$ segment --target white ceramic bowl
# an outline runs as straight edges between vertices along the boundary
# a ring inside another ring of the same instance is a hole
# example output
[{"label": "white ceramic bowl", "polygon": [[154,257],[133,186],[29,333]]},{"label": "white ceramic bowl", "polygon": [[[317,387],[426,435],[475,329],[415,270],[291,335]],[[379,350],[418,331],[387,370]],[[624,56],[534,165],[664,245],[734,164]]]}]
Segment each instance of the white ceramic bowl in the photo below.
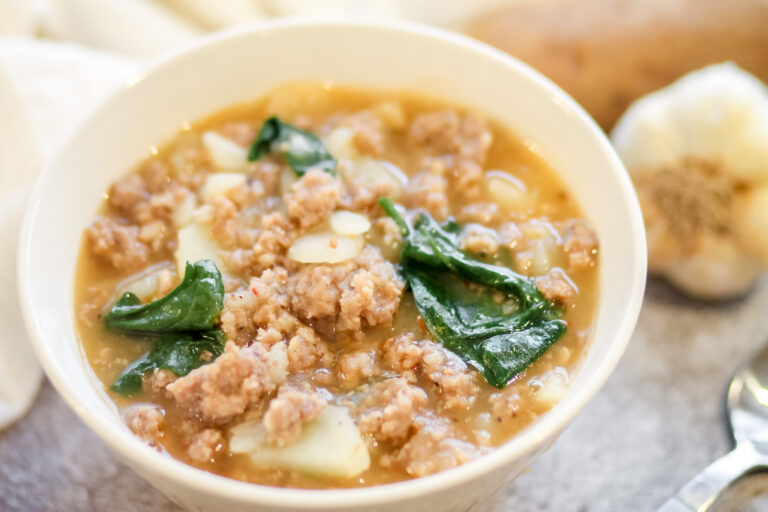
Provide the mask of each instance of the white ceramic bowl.
[{"label": "white ceramic bowl", "polygon": [[[548,448],[577,413],[595,395],[617,363],[631,335],[640,308],[646,273],[646,249],[639,207],[626,172],[600,129],[568,96],[543,77],[508,55],[459,35],[415,25],[314,20],[277,22],[225,32],[154,63],[93,113],[40,178],[30,200],[21,235],[19,253],[19,287],[26,324],[46,374],[73,409],[130,466],[179,505],[194,511],[297,510],[383,510],[400,512],[422,510],[468,510],[486,500],[529,465],[535,456]],[[151,449],[128,431],[119,418],[115,407],[102,393],[80,347],[74,324],[73,281],[80,236],[111,182],[129,170],[146,155],[148,147],[171,138],[182,122],[201,118],[224,107],[256,97],[280,83],[299,79],[330,79],[342,84],[422,91],[488,115],[508,125],[551,163],[570,189],[597,230],[601,243],[599,312],[596,327],[583,364],[564,399],[554,409],[493,453],[466,465],[425,478],[365,489],[313,491],[265,487],[231,480],[193,468]]]}]

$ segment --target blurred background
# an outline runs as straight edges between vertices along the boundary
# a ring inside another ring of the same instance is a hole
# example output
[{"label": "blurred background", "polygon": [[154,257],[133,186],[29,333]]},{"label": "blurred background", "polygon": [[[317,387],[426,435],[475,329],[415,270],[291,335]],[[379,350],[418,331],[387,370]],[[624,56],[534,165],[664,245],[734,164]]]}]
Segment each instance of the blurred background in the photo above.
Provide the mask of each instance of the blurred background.
[{"label": "blurred background", "polygon": [[731,60],[764,80],[768,78],[768,32],[765,28],[768,17],[768,2],[763,0],[319,0],[0,0],[0,35],[73,42],[133,59],[148,59],[215,30],[264,19],[291,16],[342,16],[406,19],[462,31],[516,55],[555,80],[589,110],[602,126],[608,130],[633,99],[666,85],[687,72],[715,62]]}]

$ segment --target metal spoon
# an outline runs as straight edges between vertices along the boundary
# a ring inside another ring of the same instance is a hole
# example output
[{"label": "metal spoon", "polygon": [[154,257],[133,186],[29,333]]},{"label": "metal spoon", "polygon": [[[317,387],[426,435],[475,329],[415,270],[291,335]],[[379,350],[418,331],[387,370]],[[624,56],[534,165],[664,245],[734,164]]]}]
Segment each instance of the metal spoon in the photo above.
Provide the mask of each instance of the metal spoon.
[{"label": "metal spoon", "polygon": [[768,468],[768,345],[767,345],[735,373],[728,389],[726,405],[732,435],[735,442],[734,449],[710,465],[679,490],[677,494],[658,509],[658,512],[706,512],[721,493],[731,484],[741,477],[751,472]]}]

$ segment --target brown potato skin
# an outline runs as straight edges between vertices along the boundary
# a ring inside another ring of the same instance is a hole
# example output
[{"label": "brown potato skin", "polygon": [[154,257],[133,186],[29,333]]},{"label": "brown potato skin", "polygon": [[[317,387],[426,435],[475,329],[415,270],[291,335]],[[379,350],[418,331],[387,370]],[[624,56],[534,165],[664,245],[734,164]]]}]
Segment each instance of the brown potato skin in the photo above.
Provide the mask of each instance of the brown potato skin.
[{"label": "brown potato skin", "polygon": [[643,95],[667,85],[684,74],[709,64],[731,60],[768,83],[768,0],[543,0],[531,4],[515,6],[480,18],[469,26],[469,34],[515,55],[552,79],[583,105],[605,130],[609,130],[631,102]]}]

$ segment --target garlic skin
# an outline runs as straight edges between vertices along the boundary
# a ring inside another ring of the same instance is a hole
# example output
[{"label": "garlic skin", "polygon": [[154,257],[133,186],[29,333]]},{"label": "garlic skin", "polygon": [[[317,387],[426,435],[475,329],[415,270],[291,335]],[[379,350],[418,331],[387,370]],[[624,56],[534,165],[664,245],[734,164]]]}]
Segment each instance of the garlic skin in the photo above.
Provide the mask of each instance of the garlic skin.
[{"label": "garlic skin", "polygon": [[732,63],[726,63],[707,67],[689,74],[670,85],[635,102],[619,120],[611,134],[612,143],[632,177],[643,210],[648,240],[650,272],[663,276],[677,288],[697,298],[724,299],[745,294],[768,264],[768,90],[764,84]]}]

